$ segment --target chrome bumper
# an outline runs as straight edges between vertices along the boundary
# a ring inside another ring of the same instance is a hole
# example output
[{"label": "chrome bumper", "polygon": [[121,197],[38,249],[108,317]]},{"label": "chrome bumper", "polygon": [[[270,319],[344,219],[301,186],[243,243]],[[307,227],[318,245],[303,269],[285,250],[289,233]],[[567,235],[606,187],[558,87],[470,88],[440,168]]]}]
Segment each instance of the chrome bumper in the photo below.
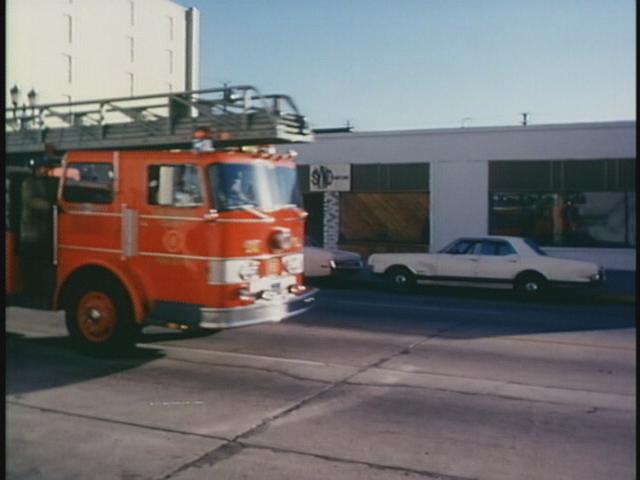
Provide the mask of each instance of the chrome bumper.
[{"label": "chrome bumper", "polygon": [[276,322],[303,313],[313,305],[318,289],[310,289],[302,295],[288,297],[281,300],[259,301],[247,307],[223,308],[200,308],[200,316],[199,327],[205,329],[221,329],[247,326],[261,323]]}]

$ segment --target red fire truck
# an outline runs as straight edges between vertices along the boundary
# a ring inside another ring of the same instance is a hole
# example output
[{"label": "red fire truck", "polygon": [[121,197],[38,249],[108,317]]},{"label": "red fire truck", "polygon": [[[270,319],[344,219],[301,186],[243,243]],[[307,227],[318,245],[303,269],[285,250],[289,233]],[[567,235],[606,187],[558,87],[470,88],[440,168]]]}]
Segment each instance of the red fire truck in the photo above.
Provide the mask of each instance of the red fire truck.
[{"label": "red fire truck", "polygon": [[[78,345],[94,353],[132,344],[142,326],[155,324],[180,329],[217,329],[277,321],[306,311],[313,303],[314,291],[303,286],[303,243],[306,212],[301,208],[295,166],[295,152],[277,153],[274,148],[238,147],[221,151],[69,151],[57,168],[39,168],[38,177],[24,170],[8,172],[6,254],[6,288],[9,298],[45,298],[44,308],[65,309],[68,332]],[[52,203],[50,233],[45,244],[24,243],[19,233],[25,210],[35,193],[24,193],[24,182],[36,178],[50,183],[48,194]]]}]

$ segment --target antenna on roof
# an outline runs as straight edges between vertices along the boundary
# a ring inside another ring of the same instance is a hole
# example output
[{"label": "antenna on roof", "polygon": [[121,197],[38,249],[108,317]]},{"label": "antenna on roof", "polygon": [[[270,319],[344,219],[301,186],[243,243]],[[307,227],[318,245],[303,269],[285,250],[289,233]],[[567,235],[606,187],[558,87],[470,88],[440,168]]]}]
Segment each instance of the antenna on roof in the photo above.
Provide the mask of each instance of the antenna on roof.
[{"label": "antenna on roof", "polygon": [[528,117],[530,114],[530,112],[523,112],[522,114],[521,112],[522,118],[522,126],[527,126],[528,122]]}]

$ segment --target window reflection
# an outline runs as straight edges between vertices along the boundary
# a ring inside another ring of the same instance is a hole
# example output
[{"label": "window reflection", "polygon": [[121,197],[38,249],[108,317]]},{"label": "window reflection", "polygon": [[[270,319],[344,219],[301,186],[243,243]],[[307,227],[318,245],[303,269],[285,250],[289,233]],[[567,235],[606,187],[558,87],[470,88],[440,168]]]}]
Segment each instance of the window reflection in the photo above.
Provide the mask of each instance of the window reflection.
[{"label": "window reflection", "polygon": [[542,245],[551,246],[624,246],[635,245],[635,194],[622,192],[523,193],[508,193],[494,192],[491,196],[490,221],[490,230],[493,235],[512,235],[530,237]]}]

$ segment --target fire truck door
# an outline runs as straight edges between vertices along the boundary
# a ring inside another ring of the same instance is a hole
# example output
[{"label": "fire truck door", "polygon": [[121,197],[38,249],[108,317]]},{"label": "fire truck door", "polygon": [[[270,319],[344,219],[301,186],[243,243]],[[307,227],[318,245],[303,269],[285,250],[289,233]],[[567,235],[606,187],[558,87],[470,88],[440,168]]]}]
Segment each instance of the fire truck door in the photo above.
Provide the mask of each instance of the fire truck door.
[{"label": "fire truck door", "polygon": [[137,222],[137,255],[131,258],[130,263],[136,266],[148,283],[155,299],[168,301],[198,303],[199,286],[206,285],[206,248],[205,243],[207,225],[203,219],[207,209],[205,203],[202,173],[197,165],[161,163],[149,165],[145,172],[148,196],[142,204],[136,218],[132,218],[131,222]]}]

